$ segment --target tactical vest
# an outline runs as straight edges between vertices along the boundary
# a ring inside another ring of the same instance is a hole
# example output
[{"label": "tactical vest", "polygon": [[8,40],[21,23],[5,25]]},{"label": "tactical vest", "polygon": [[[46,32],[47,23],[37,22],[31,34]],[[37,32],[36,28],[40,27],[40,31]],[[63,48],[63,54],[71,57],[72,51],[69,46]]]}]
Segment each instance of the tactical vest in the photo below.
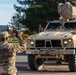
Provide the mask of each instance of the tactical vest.
[{"label": "tactical vest", "polygon": [[13,55],[13,52],[11,50],[4,48],[2,49],[0,49],[0,66],[5,64],[9,62],[9,57],[10,59]]}]

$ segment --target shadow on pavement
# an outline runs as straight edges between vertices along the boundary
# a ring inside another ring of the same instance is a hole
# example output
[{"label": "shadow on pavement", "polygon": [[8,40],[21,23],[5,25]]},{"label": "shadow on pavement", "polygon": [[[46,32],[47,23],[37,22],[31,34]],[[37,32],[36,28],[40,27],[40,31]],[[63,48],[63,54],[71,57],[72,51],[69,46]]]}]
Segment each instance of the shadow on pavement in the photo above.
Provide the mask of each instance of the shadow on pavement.
[{"label": "shadow on pavement", "polygon": [[[26,73],[26,72],[31,74],[31,73],[38,73],[39,74],[40,73],[40,74],[45,74],[45,73],[48,74],[48,73],[73,73],[73,72],[70,72],[69,70],[66,70],[66,69],[63,70],[62,68],[58,70],[55,70],[54,68],[50,68],[50,70],[47,69],[44,69],[39,71],[34,71],[30,69],[27,62],[18,62],[16,63],[17,64],[17,68],[19,72]],[[57,65],[57,64],[50,64],[50,66]],[[52,69],[54,69],[53,71]],[[64,65],[65,65],[65,64]],[[59,65],[58,65],[59,66]],[[74,73],[75,73],[75,72]]]}]

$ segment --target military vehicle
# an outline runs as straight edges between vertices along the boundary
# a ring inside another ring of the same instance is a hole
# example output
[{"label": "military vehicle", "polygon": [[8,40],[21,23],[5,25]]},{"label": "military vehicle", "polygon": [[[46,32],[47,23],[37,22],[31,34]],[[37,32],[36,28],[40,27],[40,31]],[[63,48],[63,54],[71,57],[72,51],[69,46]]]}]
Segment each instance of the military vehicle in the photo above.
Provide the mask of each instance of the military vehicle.
[{"label": "military vehicle", "polygon": [[72,72],[76,72],[76,18],[75,20],[76,16],[76,9],[73,5],[72,6],[70,2],[66,2],[65,4],[61,3],[59,3],[58,8],[58,13],[60,14],[60,18],[59,20],[49,21],[48,22],[43,32],[41,32],[37,34],[32,35],[27,38],[27,49],[26,53],[28,54],[28,63],[31,70],[40,70],[43,66],[45,61],[49,61],[64,62],[68,62],[69,70]]}]

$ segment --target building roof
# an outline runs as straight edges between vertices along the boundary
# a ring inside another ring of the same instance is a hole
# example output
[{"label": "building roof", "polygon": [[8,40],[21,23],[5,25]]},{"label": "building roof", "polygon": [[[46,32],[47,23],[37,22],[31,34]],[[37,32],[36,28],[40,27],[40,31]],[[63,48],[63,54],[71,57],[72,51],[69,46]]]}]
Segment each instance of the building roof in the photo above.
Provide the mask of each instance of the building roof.
[{"label": "building roof", "polygon": [[6,25],[0,25],[0,32],[3,31],[8,31],[8,26]]}]

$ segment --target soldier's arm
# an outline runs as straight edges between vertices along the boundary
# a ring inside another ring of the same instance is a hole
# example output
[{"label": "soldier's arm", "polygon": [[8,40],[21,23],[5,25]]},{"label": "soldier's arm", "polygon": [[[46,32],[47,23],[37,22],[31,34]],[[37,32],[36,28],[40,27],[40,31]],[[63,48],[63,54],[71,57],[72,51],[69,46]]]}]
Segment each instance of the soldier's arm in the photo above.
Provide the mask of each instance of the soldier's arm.
[{"label": "soldier's arm", "polygon": [[[16,33],[16,37],[18,38],[20,45],[17,45],[17,50],[16,48],[17,52],[17,53],[24,52],[26,52],[26,44],[22,38],[21,35],[20,31],[17,30]],[[16,47],[16,46],[15,45],[15,47]]]}]

